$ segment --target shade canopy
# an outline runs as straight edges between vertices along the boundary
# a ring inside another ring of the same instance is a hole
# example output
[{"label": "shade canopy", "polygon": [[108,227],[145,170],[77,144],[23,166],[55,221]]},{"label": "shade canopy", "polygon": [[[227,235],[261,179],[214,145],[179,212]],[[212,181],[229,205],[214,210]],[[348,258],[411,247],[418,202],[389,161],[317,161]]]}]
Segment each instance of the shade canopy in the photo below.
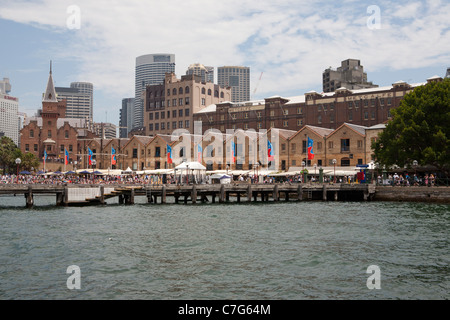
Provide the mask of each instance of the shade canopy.
[{"label": "shade canopy", "polygon": [[65,172],[65,174],[73,174],[76,172],[72,171],[69,171]]},{"label": "shade canopy", "polygon": [[184,162],[174,168],[178,170],[181,169],[199,170],[206,170],[206,167],[201,164],[202,163],[196,162]]},{"label": "shade canopy", "polygon": [[28,171],[22,171],[20,172],[19,173],[19,174],[26,175],[32,174]]}]

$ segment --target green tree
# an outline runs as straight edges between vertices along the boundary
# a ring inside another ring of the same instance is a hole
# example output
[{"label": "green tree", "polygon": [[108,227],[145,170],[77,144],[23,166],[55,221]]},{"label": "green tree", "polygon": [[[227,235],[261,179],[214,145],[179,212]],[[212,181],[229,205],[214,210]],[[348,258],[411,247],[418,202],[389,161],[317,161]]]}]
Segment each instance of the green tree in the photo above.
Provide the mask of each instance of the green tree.
[{"label": "green tree", "polygon": [[405,164],[411,166],[413,161],[417,160],[420,165],[433,165],[448,174],[450,167],[450,79],[445,79],[440,82],[431,82],[416,88],[411,92],[405,95],[398,108],[391,110],[393,118],[387,125],[385,130],[379,135],[379,139],[373,144],[375,159],[380,165],[389,167],[396,164],[402,168]]},{"label": "green tree", "polygon": [[3,169],[3,173],[7,173],[7,172],[11,173],[14,171],[15,165],[15,161],[17,153],[19,150],[11,138],[4,136],[0,138],[0,167]]},{"label": "green tree", "polygon": [[38,171],[40,164],[39,159],[32,153],[28,152],[21,156],[22,161],[21,164],[21,170],[24,170],[31,171],[33,167],[35,171]]}]

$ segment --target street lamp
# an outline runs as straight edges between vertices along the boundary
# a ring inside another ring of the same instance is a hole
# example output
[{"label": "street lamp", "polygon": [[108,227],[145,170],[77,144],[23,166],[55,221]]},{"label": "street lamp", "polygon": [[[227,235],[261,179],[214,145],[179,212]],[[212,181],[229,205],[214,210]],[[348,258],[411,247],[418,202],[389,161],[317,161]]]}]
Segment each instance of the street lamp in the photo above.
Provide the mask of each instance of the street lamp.
[{"label": "street lamp", "polygon": [[305,168],[306,162],[304,161],[302,161],[302,165],[303,169],[302,168],[303,179],[303,183],[306,183],[305,176]]},{"label": "street lamp", "polygon": [[15,161],[15,162],[17,165],[17,178],[16,182],[18,185],[19,170],[19,166],[21,162],[21,159],[19,158],[18,157]]},{"label": "street lamp", "polygon": [[92,180],[94,184],[95,179],[94,181],[95,177],[94,172],[94,167],[96,164],[96,160],[94,159],[93,158],[92,163],[93,177],[92,175],[93,179]]},{"label": "street lamp", "polygon": [[336,183],[336,172],[335,174],[336,170],[336,165],[337,161],[338,160],[334,159],[332,161],[334,168],[334,183]]},{"label": "street lamp", "polygon": [[77,162],[75,159],[74,164],[75,168],[75,172],[76,174],[77,166]]}]

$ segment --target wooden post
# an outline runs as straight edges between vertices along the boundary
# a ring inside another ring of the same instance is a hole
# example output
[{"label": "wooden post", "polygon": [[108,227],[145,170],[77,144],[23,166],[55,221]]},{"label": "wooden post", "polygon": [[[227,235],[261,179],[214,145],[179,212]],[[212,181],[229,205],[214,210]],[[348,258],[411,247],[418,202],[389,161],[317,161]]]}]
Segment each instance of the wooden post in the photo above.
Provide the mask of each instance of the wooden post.
[{"label": "wooden post", "polygon": [[303,199],[303,195],[302,186],[300,183],[297,188],[298,200],[298,201],[302,201]]},{"label": "wooden post", "polygon": [[123,194],[119,194],[118,198],[119,204],[124,204],[124,195]]},{"label": "wooden post", "polygon": [[104,193],[104,185],[100,185],[100,202],[101,204],[105,204]]},{"label": "wooden post", "polygon": [[135,191],[133,187],[131,190],[131,192],[129,200],[129,204],[134,204]]},{"label": "wooden post", "polygon": [[279,201],[279,197],[278,184],[275,184],[274,189],[272,195],[273,195],[273,199],[276,203],[277,202]]},{"label": "wooden post", "polygon": [[325,183],[323,186],[323,201],[327,201],[327,188]]},{"label": "wooden post", "polygon": [[146,194],[148,201],[148,203],[152,203],[153,201],[152,196],[151,187],[147,187],[146,190]]},{"label": "wooden post", "polygon": [[161,203],[165,204],[166,202],[166,187],[164,184],[162,187]]},{"label": "wooden post", "polygon": [[285,194],[285,201],[289,201],[289,191],[286,191]]},{"label": "wooden post", "polygon": [[32,186],[30,186],[32,185],[28,186],[28,193],[26,195],[26,207],[29,208],[33,207],[34,200],[33,197]]},{"label": "wooden post", "polygon": [[191,199],[193,204],[196,204],[197,200],[197,191],[196,186],[194,183],[191,193]]},{"label": "wooden post", "polygon": [[250,202],[252,201],[252,188],[251,183],[249,186],[248,184],[247,195],[247,201]]},{"label": "wooden post", "polygon": [[338,201],[338,191],[335,191],[334,194],[334,201]]},{"label": "wooden post", "polygon": [[240,203],[240,199],[241,195],[240,192],[237,192],[237,202]]},{"label": "wooden post", "polygon": [[220,189],[219,200],[220,203],[223,203],[225,199],[225,186],[222,184]]},{"label": "wooden post", "polygon": [[68,206],[69,199],[67,198],[69,198],[68,195],[68,188],[66,185],[64,188],[64,206]]},{"label": "wooden post", "polygon": [[63,192],[57,192],[56,195],[56,205],[58,206],[62,206],[64,194]]}]

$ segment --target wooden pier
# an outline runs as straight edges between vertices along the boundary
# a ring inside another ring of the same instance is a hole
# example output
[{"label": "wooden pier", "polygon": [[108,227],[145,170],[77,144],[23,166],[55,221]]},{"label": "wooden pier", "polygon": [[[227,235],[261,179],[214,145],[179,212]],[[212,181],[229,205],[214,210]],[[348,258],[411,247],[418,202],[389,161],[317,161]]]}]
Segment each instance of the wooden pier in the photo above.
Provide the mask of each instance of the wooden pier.
[{"label": "wooden pier", "polygon": [[55,195],[57,206],[105,205],[107,199],[118,197],[118,204],[134,205],[136,196],[146,196],[148,204],[165,204],[169,198],[173,198],[174,203],[227,203],[232,198],[234,202],[253,202],[306,201],[310,200],[329,201],[365,201],[372,200],[375,194],[375,186],[360,184],[258,184],[236,183],[235,184],[165,185],[66,185],[62,186],[44,185],[17,185],[13,184],[0,186],[0,195],[23,195],[26,200],[26,208],[34,207],[34,195]]}]

